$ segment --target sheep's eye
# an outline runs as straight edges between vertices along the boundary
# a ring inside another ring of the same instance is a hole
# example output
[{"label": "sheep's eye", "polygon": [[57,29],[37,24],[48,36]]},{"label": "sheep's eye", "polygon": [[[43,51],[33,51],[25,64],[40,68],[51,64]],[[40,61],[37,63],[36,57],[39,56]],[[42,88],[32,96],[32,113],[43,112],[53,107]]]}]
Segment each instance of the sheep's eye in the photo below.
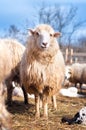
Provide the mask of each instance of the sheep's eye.
[{"label": "sheep's eye", "polygon": [[54,35],[50,34],[51,37]]},{"label": "sheep's eye", "polygon": [[82,115],[83,116],[85,116],[84,112]]},{"label": "sheep's eye", "polygon": [[39,34],[40,33],[36,32],[36,35],[39,36]]},{"label": "sheep's eye", "polygon": [[67,73],[71,74],[73,73],[69,72]]}]

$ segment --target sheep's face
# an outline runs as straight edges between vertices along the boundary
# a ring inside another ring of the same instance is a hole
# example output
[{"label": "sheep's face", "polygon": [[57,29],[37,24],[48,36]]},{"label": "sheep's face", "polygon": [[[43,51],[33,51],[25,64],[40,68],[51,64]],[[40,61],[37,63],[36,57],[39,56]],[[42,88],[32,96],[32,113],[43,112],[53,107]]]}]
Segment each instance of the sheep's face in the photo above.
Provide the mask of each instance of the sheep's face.
[{"label": "sheep's face", "polygon": [[44,31],[38,32],[37,31],[38,36],[36,40],[37,46],[42,49],[45,49],[49,47],[50,45],[50,37],[49,33],[43,30]]},{"label": "sheep's face", "polygon": [[30,29],[30,31],[35,41],[35,43],[39,49],[44,50],[48,48],[49,48],[50,44],[51,44],[51,40],[56,37],[60,35],[60,33],[59,32],[55,33],[49,33],[48,31],[44,30],[36,30],[34,31]]},{"label": "sheep's face", "polygon": [[79,123],[86,124],[86,107],[82,108],[79,112],[79,115],[76,120],[76,123]]},{"label": "sheep's face", "polygon": [[72,71],[70,67],[68,65],[65,70],[65,79],[67,79],[67,80],[72,76],[72,72],[70,71]]}]

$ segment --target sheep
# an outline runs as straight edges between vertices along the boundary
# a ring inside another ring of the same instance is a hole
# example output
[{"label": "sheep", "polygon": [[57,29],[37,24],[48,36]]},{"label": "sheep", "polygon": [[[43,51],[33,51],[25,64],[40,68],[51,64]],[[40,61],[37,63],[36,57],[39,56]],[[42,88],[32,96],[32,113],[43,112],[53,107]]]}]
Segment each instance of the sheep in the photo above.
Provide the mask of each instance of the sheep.
[{"label": "sheep", "polygon": [[[10,125],[11,121],[11,115],[7,110],[5,104],[4,100],[5,102],[4,97],[3,88],[5,87],[3,85],[0,81],[0,130],[8,130],[9,129],[10,130],[11,128],[11,123]],[[2,76],[3,76],[3,75],[2,74]]]},{"label": "sheep", "polygon": [[[5,105],[4,92],[3,93],[4,87],[3,85],[4,79],[7,75],[8,74],[12,73],[11,72],[10,65],[11,67],[11,61],[9,58],[9,54],[8,55],[9,50],[7,51],[5,51],[7,48],[3,42],[3,47],[2,45],[0,42],[0,129],[7,129],[5,130],[10,129],[10,115],[8,111],[6,109]],[[8,58],[9,59],[9,63],[8,60]]]},{"label": "sheep", "polygon": [[67,122],[69,125],[74,124],[81,124],[86,125],[86,107],[84,107],[80,109],[80,111],[75,114],[73,118],[62,117],[61,122],[62,120],[62,124],[63,123]]},{"label": "sheep", "polygon": [[29,29],[29,36],[27,40],[26,49],[21,60],[20,67],[20,75],[21,85],[23,85],[28,93],[36,95],[35,96],[35,109],[36,113],[35,116],[39,118],[40,116],[39,105],[40,107],[40,100],[42,99],[43,106],[44,110],[43,116],[46,117],[48,117],[48,101],[49,97],[53,96],[54,108],[56,108],[56,95],[59,90],[60,89],[64,78],[65,66],[64,59],[58,43],[56,39],[56,37],[59,37],[61,33],[57,32],[54,32],[53,28],[49,25],[45,24],[40,24],[34,29]]},{"label": "sheep", "polygon": [[70,80],[68,81],[75,84],[75,88],[76,87],[78,82],[80,85],[80,91],[83,83],[86,83],[86,64],[75,63],[71,65],[68,70],[66,74],[66,77],[64,77],[68,80]]},{"label": "sheep", "polygon": [[[0,65],[0,69],[2,69],[4,74],[5,73],[6,73],[6,77],[4,79],[5,82],[7,87],[7,101],[8,105],[11,105],[12,103],[12,92],[13,90],[12,81],[16,81],[17,79],[17,82],[20,82],[19,73],[19,67],[22,55],[25,50],[25,47],[20,43],[16,40],[12,39],[0,39],[0,46],[2,49],[2,51],[0,51],[0,57],[1,57],[0,59],[5,61],[1,64]],[[22,88],[24,93],[25,103],[26,103],[28,102],[27,95],[25,92],[24,87],[23,89],[23,85]],[[3,56],[5,51],[7,52],[7,55]],[[0,78],[2,74],[3,73],[1,73]],[[4,68],[1,67],[4,66]]]}]

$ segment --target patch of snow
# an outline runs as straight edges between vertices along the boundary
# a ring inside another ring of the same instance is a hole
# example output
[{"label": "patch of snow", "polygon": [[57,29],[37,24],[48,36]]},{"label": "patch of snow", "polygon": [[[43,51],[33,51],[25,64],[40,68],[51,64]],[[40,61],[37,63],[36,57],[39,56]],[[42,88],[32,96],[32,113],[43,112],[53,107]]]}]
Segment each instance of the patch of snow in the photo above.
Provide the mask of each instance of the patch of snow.
[{"label": "patch of snow", "polygon": [[71,88],[66,88],[68,89],[64,88],[60,89],[60,91],[59,91],[61,95],[69,97],[85,97],[83,95],[79,94],[78,93],[78,89],[74,87],[69,87]]}]

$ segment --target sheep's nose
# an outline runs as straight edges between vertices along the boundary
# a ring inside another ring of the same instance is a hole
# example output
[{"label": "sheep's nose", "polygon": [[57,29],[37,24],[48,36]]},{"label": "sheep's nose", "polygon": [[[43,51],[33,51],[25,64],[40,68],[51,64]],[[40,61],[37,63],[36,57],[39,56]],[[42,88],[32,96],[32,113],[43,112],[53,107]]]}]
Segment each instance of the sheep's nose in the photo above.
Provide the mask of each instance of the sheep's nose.
[{"label": "sheep's nose", "polygon": [[67,76],[65,76],[65,79],[67,79]]},{"label": "sheep's nose", "polygon": [[45,46],[47,45],[47,42],[45,42],[41,43]]}]

